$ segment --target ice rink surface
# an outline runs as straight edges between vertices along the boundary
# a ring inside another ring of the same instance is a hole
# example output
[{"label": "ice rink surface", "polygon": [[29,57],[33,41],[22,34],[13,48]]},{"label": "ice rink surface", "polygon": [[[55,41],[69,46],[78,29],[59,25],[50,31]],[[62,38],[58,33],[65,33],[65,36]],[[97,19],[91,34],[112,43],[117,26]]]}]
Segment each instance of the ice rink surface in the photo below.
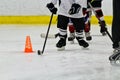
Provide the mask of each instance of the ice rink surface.
[{"label": "ice rink surface", "polygon": [[[91,29],[92,41],[89,41],[89,47],[85,49],[85,48],[80,47],[77,42],[76,40],[74,44],[70,44],[67,40],[67,43],[65,51],[57,51],[56,47],[55,46],[59,38],[56,39],[52,38],[53,39],[48,38],[45,49],[44,54],[41,56],[36,53],[38,49],[42,50],[44,41],[44,38],[41,38],[40,35],[42,33],[46,33],[47,29],[47,25],[41,25],[43,26],[35,25],[0,25],[0,80],[120,80],[120,66],[114,66],[110,65],[108,58],[113,52],[112,46],[112,42],[108,36],[102,36],[100,33],[100,29],[97,25],[93,25]],[[25,44],[26,36],[30,35],[32,46],[34,52],[28,54],[24,53]],[[52,25],[50,30],[50,34],[54,34],[57,33],[57,29],[56,29],[55,25]],[[108,30],[111,35],[111,28],[109,25]]]}]

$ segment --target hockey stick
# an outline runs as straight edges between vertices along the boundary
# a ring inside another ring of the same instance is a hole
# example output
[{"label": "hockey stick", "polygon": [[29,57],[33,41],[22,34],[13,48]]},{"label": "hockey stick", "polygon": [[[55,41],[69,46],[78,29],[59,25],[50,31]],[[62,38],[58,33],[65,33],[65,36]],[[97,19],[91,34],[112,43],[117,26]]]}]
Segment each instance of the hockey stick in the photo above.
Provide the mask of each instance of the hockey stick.
[{"label": "hockey stick", "polygon": [[[102,22],[97,15],[97,14],[94,9],[90,2],[88,2],[88,4],[97,18],[99,21],[101,25]],[[113,43],[113,40],[111,36],[107,30],[106,31],[106,32]]]},{"label": "hockey stick", "polygon": [[[53,39],[55,39],[57,36],[57,34],[51,34],[53,33],[49,34],[48,33],[48,38]],[[46,36],[46,34],[45,33],[41,33],[40,36],[41,38],[45,38]],[[100,37],[102,35],[93,34],[90,36],[96,36]]]},{"label": "hockey stick", "polygon": [[53,14],[52,12],[50,19],[49,25],[47,31],[45,38],[45,39],[42,51],[38,50],[38,55],[39,55],[43,54],[46,44],[46,43],[48,36],[48,35],[50,28],[53,16]]},{"label": "hockey stick", "polygon": [[[48,38],[56,38],[61,34],[57,33],[55,34],[48,34]],[[45,38],[46,36],[46,34],[45,33],[41,33],[40,37],[41,35],[41,38]]]},{"label": "hockey stick", "polygon": [[[55,38],[55,34],[48,34],[48,38],[53,38],[54,39]],[[41,38],[45,38],[46,36],[46,34],[45,33],[41,33],[40,36]]]}]

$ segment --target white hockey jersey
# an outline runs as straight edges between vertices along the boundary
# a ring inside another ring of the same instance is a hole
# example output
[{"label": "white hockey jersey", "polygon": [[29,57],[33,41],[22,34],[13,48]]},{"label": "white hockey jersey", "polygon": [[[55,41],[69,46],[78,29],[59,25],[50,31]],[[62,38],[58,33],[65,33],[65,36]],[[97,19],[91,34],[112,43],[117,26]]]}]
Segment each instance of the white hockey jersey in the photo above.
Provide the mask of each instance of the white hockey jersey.
[{"label": "white hockey jersey", "polygon": [[[79,18],[83,17],[83,13],[82,10],[83,6],[85,9],[87,6],[87,0],[52,0],[51,2],[55,5],[58,3],[56,2],[60,2],[60,4],[58,10],[58,15],[61,15],[74,18]],[[73,3],[77,3],[77,4],[81,5],[81,9],[80,9],[79,13],[78,13],[71,15],[68,13]]]}]

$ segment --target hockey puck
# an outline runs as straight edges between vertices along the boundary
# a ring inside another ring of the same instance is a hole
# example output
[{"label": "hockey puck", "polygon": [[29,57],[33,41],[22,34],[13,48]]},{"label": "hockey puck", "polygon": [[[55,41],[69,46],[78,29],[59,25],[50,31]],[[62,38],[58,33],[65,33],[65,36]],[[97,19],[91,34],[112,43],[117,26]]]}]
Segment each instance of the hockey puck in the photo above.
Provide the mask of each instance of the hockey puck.
[{"label": "hockey puck", "polygon": [[39,49],[38,51],[38,55],[42,55],[42,53]]}]

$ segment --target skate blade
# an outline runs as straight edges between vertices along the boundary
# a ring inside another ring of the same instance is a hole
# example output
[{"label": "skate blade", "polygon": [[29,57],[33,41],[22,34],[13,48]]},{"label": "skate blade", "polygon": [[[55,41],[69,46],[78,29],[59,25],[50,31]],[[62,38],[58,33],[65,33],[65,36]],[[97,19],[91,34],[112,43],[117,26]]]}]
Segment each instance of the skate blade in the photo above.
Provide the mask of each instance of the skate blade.
[{"label": "skate blade", "polygon": [[120,60],[116,60],[118,61],[110,61],[110,64],[113,66],[120,66]]},{"label": "skate blade", "polygon": [[57,49],[58,51],[62,51],[65,50],[65,46],[62,47]]},{"label": "skate blade", "polygon": [[68,41],[71,43],[69,44],[74,44],[74,39],[73,41]]},{"label": "skate blade", "polygon": [[103,31],[102,36],[106,36],[107,35],[105,31],[104,33]]},{"label": "skate blade", "polygon": [[88,41],[91,41],[92,39],[91,35],[90,37],[86,37],[87,42]]}]

